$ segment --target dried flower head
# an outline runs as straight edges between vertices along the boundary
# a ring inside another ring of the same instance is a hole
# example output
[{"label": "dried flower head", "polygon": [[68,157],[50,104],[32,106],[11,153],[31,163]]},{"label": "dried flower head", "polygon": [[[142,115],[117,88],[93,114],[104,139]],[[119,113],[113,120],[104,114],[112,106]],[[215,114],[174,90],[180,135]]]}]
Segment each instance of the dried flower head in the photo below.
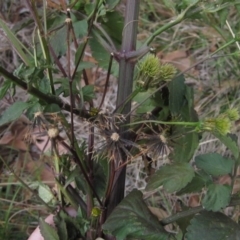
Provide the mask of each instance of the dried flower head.
[{"label": "dried flower head", "polygon": [[47,132],[50,139],[54,139],[55,138],[59,135],[59,131],[58,128],[50,128]]},{"label": "dried flower head", "polygon": [[168,141],[164,132],[163,133],[150,135],[146,135],[140,140],[145,140],[146,148],[146,154],[147,154],[151,157],[153,161],[156,161],[160,157],[164,157],[169,155],[170,153],[170,148],[168,145]]},{"label": "dried flower head", "polygon": [[122,160],[123,154],[128,157],[131,157],[130,150],[131,147],[137,147],[137,145],[133,142],[129,140],[124,138],[124,133],[120,133],[119,129],[124,119],[121,115],[117,114],[110,117],[111,116],[106,116],[104,115],[99,118],[97,118],[95,123],[98,128],[99,132],[100,135],[105,138],[105,140],[103,144],[100,148],[100,155],[102,154],[108,157],[109,161],[115,161],[116,166],[118,166],[122,164]]},{"label": "dried flower head", "polygon": [[114,132],[114,134],[113,132],[110,138],[114,141],[117,142],[118,141],[120,137],[118,133]]}]

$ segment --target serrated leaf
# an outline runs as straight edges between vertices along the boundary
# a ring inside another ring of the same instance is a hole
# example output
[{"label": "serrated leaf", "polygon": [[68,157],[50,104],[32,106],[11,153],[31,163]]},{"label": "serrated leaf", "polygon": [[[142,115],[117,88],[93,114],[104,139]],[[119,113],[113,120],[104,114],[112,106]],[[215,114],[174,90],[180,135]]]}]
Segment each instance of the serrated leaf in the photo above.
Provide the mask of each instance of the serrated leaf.
[{"label": "serrated leaf", "polygon": [[20,102],[16,102],[9,107],[9,108],[5,110],[0,119],[0,126],[1,126],[5,124],[13,121],[19,118],[23,112],[25,110],[31,106],[33,104],[31,103],[22,102],[18,101]]},{"label": "serrated leaf", "polygon": [[180,112],[183,106],[184,102],[186,87],[184,81],[185,83],[185,79],[183,75],[178,76],[180,77],[175,78],[170,82],[168,86],[169,90],[169,107],[171,112],[173,116],[177,116]]},{"label": "serrated leaf", "polygon": [[223,208],[227,206],[229,203],[231,195],[231,187],[228,185],[227,185],[212,184],[208,186],[208,189],[206,194],[203,199],[202,204],[204,208],[210,211],[218,211]]},{"label": "serrated leaf", "polygon": [[207,173],[214,176],[219,176],[231,173],[232,169],[234,165],[234,160],[225,158],[220,155],[221,154],[215,153],[208,153],[206,154],[198,155],[195,159],[196,166],[200,169],[204,170]]},{"label": "serrated leaf", "polygon": [[110,232],[114,236],[119,240],[123,240],[127,238],[154,240],[165,240],[169,239],[170,234],[165,230],[158,220],[150,211],[146,205],[142,198],[142,193],[138,190],[133,190],[130,194],[126,196],[123,200],[113,211],[107,219],[103,226],[103,230]]},{"label": "serrated leaf", "polygon": [[55,229],[47,223],[42,219],[40,218],[39,222],[39,226],[42,237],[43,235],[44,240],[60,240]]},{"label": "serrated leaf", "polygon": [[57,231],[58,235],[60,239],[61,240],[68,240],[68,234],[65,220],[63,220],[65,219],[61,217],[59,211],[55,217],[54,215],[54,221]]},{"label": "serrated leaf", "polygon": [[151,176],[147,185],[146,189],[147,191],[152,190],[154,190],[159,187],[163,185],[163,186],[167,191],[171,193],[172,192],[178,191],[185,187],[193,178],[194,176],[194,170],[189,163],[175,163],[170,165],[166,165],[160,168],[156,173]]},{"label": "serrated leaf", "polygon": [[239,153],[238,138],[235,134],[231,134],[223,135],[216,133],[214,133],[215,137],[216,137],[227,147],[228,147],[231,152],[232,152],[233,156],[237,159],[239,157]]},{"label": "serrated leaf", "polygon": [[177,195],[180,195],[190,193],[194,193],[199,192],[203,189],[202,188],[206,186],[206,184],[210,182],[212,180],[208,177],[210,176],[205,176],[197,174],[193,177],[193,178],[191,182],[186,185],[185,187],[178,192],[177,191]]},{"label": "serrated leaf", "polygon": [[77,38],[82,38],[87,35],[88,27],[88,23],[86,19],[79,21],[73,23],[73,26],[75,34]]},{"label": "serrated leaf", "polygon": [[191,224],[190,225],[187,229],[186,239],[189,240],[240,240],[240,227],[238,224],[222,213],[218,212],[217,213],[204,211],[198,215],[197,215],[191,220]]},{"label": "serrated leaf", "polygon": [[90,101],[95,97],[94,86],[92,85],[87,85],[83,87],[82,90],[84,101]]}]

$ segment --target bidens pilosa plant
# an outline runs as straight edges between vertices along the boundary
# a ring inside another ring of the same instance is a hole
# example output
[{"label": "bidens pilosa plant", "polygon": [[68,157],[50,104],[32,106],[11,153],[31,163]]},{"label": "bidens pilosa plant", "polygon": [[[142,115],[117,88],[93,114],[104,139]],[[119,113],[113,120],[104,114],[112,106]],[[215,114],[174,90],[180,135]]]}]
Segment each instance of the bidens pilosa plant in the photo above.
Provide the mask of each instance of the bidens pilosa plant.
[{"label": "bidens pilosa plant", "polygon": [[[235,134],[231,134],[231,128],[239,117],[238,109],[232,108],[226,109],[217,116],[201,119],[194,108],[193,89],[185,83],[185,76],[171,64],[161,61],[150,46],[155,37],[186,19],[199,18],[206,22],[217,14],[225,20],[226,15],[222,15],[222,10],[237,5],[237,2],[215,1],[208,3],[199,0],[185,1],[168,5],[176,14],[175,18],[155,31],[136,50],[137,40],[140,0],[127,0],[124,9],[124,16],[115,8],[120,4],[120,0],[70,1],[68,5],[62,0],[58,8],[48,8],[44,0],[41,9],[35,0],[26,0],[26,6],[30,14],[29,25],[33,30],[31,48],[22,43],[1,18],[0,25],[22,62],[12,73],[0,65],[0,74],[5,78],[1,90],[1,99],[9,90],[13,93],[20,86],[28,95],[28,100],[13,103],[0,117],[0,127],[15,121],[24,113],[31,121],[27,124],[28,130],[23,137],[30,144],[45,137],[41,155],[48,155],[49,160],[47,164],[55,184],[51,185],[27,183],[3,158],[2,163],[21,183],[49,212],[54,214],[54,228],[40,218],[40,232],[44,239],[57,239],[61,240],[74,239],[144,239],[148,240],[171,239],[235,239],[240,230],[239,225],[221,211],[227,207],[240,205],[238,193],[232,194],[239,164],[239,151]],[[210,153],[194,156],[203,132],[210,132],[231,150],[232,158],[226,158],[217,153]],[[126,169],[128,165],[135,162],[141,163],[148,176],[144,192],[134,189],[125,196]],[[152,198],[159,192],[161,207],[169,210],[167,216],[157,219],[142,196],[152,191]],[[88,69],[96,68],[96,63],[107,73],[102,91],[97,92]],[[117,77],[117,94],[113,109],[108,110],[106,97],[109,86],[111,73]],[[181,201],[183,195],[199,193],[199,207],[190,208]],[[87,125],[87,132],[78,134],[76,122]],[[220,184],[217,179],[225,175],[229,176],[230,184]],[[74,212],[75,218],[68,216],[69,206]],[[92,59],[87,56],[86,51],[91,53]],[[181,202],[181,208],[174,207]],[[227,44],[218,49],[227,48]],[[236,42],[235,37],[230,43]],[[152,168],[159,162],[159,166]]]}]

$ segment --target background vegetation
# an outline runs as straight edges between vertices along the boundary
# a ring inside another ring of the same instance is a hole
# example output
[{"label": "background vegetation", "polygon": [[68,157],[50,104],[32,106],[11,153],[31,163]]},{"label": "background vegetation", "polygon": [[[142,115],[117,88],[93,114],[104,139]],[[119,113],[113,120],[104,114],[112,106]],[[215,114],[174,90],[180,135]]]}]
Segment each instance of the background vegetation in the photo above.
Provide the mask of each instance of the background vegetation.
[{"label": "background vegetation", "polygon": [[[1,78],[0,99],[1,114],[0,123],[1,172],[0,195],[0,236],[4,239],[25,239],[40,222],[41,234],[47,239],[95,239],[99,237],[107,239],[236,239],[239,234],[239,181],[238,177],[239,155],[238,135],[239,81],[238,52],[239,4],[235,1],[141,1],[136,0],[124,1],[71,1],[68,5],[63,1],[35,1],[27,0],[25,5],[20,1],[4,1],[1,5],[0,31],[1,43],[0,72]],[[55,213],[56,230],[40,220],[50,213]],[[67,205],[75,209],[76,218],[69,217],[65,210]]]}]

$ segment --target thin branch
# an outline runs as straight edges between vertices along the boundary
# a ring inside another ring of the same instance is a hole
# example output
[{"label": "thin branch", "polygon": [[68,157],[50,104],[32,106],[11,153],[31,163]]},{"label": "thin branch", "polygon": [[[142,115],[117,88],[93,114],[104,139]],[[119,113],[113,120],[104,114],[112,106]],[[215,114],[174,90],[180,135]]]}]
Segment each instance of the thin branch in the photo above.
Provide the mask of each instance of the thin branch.
[{"label": "thin branch", "polygon": [[[43,93],[33,86],[29,87],[27,83],[15,76],[11,73],[7,71],[7,70],[0,66],[0,75],[1,75],[8,79],[24,90],[28,93],[47,103],[48,104],[56,104],[63,110],[70,112],[71,110],[71,106],[68,104],[63,102],[62,99],[56,96],[48,94]],[[92,117],[88,112],[81,110],[77,109],[73,109],[73,113],[87,119],[93,118]]]},{"label": "thin branch", "polygon": [[84,176],[84,177],[92,191],[98,202],[101,207],[103,207],[103,204],[94,187],[92,184],[92,183],[89,178],[86,171],[75,150],[68,146],[64,141],[60,141],[60,144],[62,144],[62,146],[66,148],[73,156],[73,158],[75,162],[80,168]]},{"label": "thin branch", "polygon": [[109,65],[108,69],[106,82],[105,84],[103,96],[100,104],[99,105],[98,109],[100,110],[102,106],[105,99],[106,94],[109,82],[111,71],[113,59],[113,54],[111,54],[110,59]]}]

